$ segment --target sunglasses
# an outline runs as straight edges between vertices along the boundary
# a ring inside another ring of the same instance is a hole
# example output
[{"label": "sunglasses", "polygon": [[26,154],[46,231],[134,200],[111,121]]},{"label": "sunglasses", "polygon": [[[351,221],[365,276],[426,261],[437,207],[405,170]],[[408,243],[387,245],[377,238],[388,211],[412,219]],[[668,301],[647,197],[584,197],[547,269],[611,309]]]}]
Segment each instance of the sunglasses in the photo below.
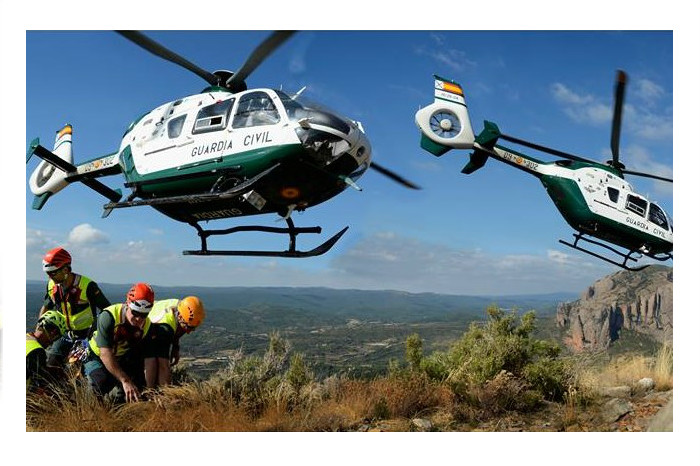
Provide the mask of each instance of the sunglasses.
[{"label": "sunglasses", "polygon": [[130,309],[131,312],[134,318],[144,319],[147,318],[149,313],[147,312],[143,313],[135,310],[134,309]]},{"label": "sunglasses", "polygon": [[64,273],[65,272],[65,268],[61,268],[56,270],[46,272],[49,277],[52,278],[53,278]]}]

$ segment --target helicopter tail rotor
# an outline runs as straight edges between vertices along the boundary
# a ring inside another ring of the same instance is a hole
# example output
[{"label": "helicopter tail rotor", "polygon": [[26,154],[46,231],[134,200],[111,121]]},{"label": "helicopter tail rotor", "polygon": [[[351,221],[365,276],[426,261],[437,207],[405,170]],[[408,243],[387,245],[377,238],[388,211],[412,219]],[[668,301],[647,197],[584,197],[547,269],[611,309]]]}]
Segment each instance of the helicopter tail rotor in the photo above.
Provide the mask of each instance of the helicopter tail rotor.
[{"label": "helicopter tail rotor", "polygon": [[[122,198],[121,191],[112,189],[95,179],[99,171],[97,165],[87,168],[81,166],[82,173],[73,164],[72,141],[72,127],[69,123],[57,132],[52,152],[39,144],[39,139],[35,138],[30,144],[27,154],[27,164],[34,154],[42,160],[32,173],[29,180],[29,188],[35,196],[32,208],[39,211],[52,195],[56,194],[72,182],[78,181],[114,202]],[[107,159],[111,159],[112,166],[116,164],[112,155],[90,162],[104,167],[103,173],[110,174]]]},{"label": "helicopter tail rotor", "polygon": [[435,99],[433,103],[419,110],[415,116],[415,121],[421,132],[421,147],[436,156],[441,156],[452,148],[471,149],[475,140],[463,91],[461,85],[453,81],[435,75]]}]

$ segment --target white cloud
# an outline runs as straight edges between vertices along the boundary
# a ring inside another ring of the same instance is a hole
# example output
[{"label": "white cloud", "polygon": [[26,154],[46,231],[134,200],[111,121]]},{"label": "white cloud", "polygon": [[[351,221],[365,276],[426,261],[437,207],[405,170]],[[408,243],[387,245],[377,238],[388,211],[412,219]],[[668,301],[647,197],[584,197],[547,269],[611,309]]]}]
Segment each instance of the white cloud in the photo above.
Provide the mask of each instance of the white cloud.
[{"label": "white cloud", "polygon": [[76,246],[92,244],[109,243],[109,236],[105,233],[95,228],[89,224],[85,223],[75,226],[70,232],[68,236],[68,240],[71,244]]},{"label": "white cloud", "polygon": [[472,67],[476,66],[476,62],[468,58],[466,52],[454,48],[450,48],[445,37],[439,34],[434,33],[429,36],[434,43],[427,46],[420,46],[415,49],[417,54],[427,56],[441,64],[446,66],[455,72],[464,71],[468,67]]},{"label": "white cloud", "polygon": [[478,250],[463,249],[425,242],[395,234],[379,233],[364,239],[355,245],[345,254],[333,259],[331,266],[338,278],[348,286],[372,289],[397,289],[415,292],[431,292],[472,295],[538,293],[561,291],[579,291],[606,273],[606,267],[582,257],[569,258],[567,254],[548,251],[542,254],[512,254],[508,255],[488,254]]},{"label": "white cloud", "polygon": [[[671,167],[654,161],[654,157],[649,152],[646,148],[637,145],[633,145],[625,148],[623,152],[626,168],[633,171],[637,171],[669,178],[673,178],[673,171]],[[672,183],[656,180],[653,185],[656,193],[664,195],[672,195],[673,191]]]},{"label": "white cloud", "polygon": [[650,110],[646,108],[639,108],[628,104],[625,108],[624,118],[629,123],[629,127],[634,135],[648,140],[663,141],[665,140],[672,141],[673,131],[672,115]]},{"label": "white cloud", "polygon": [[596,125],[610,122],[612,118],[612,109],[608,106],[596,101],[595,98],[589,95],[582,95],[575,92],[563,84],[559,83],[554,83],[551,87],[551,91],[554,99],[558,102],[564,105],[564,112],[572,119],[577,122]]},{"label": "white cloud", "polygon": [[[562,291],[578,292],[611,271],[599,262],[577,255],[569,255],[555,251],[545,251],[541,253],[500,255],[476,249],[463,249],[420,240],[385,230],[362,239],[329,261],[327,266],[307,268],[308,263],[275,259],[249,260],[240,258],[183,256],[181,251],[172,249],[167,242],[143,241],[103,244],[74,244],[70,246],[75,270],[102,283],[126,284],[141,281],[166,286],[317,286],[336,288],[374,289],[391,289],[412,292],[429,292],[472,295],[497,295],[543,293]],[[44,279],[39,264],[42,255],[50,244],[34,240],[32,248],[27,247],[27,264],[38,264],[27,268],[28,279]],[[31,231],[27,237],[44,238],[43,232]]]},{"label": "white cloud", "polygon": [[50,249],[56,245],[56,241],[52,238],[45,232],[38,230],[27,228],[26,233],[26,246],[27,250],[44,251]]},{"label": "white cloud", "polygon": [[563,252],[555,250],[547,250],[547,257],[551,260],[556,263],[565,264],[570,264],[573,260],[572,256]]},{"label": "white cloud", "polygon": [[[666,111],[660,111],[655,108],[658,101],[665,93],[661,87],[648,80],[642,80],[635,93],[639,100],[637,105],[625,103],[623,111],[623,127],[628,128],[632,135],[649,140],[671,140],[673,135],[672,115],[670,110]],[[612,102],[608,103],[591,95],[585,95],[577,93],[561,83],[553,83],[550,88],[551,93],[555,100],[562,105],[564,113],[575,122],[599,126],[609,124],[612,120]]]},{"label": "white cloud", "polygon": [[665,91],[663,87],[646,78],[643,78],[636,81],[633,89],[636,95],[648,105],[654,105],[659,99],[665,95]]},{"label": "white cloud", "polygon": [[563,84],[559,83],[554,83],[551,87],[551,91],[555,99],[560,102],[566,104],[582,105],[591,103],[594,99],[590,96],[583,96],[576,93]]},{"label": "white cloud", "polygon": [[306,72],[306,58],[309,47],[314,38],[314,33],[310,32],[302,35],[298,35],[297,39],[294,42],[294,47],[291,53],[289,64],[289,71],[293,74],[300,74]]}]

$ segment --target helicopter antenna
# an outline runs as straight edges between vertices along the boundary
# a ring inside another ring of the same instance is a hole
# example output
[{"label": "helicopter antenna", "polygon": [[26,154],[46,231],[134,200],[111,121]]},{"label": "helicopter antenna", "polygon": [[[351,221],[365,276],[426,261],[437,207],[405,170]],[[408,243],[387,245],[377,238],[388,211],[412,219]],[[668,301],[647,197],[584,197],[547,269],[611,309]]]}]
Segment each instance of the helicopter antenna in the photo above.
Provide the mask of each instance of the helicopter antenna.
[{"label": "helicopter antenna", "polygon": [[619,160],[619,149],[621,124],[624,96],[627,77],[624,71],[618,69],[616,78],[615,97],[611,136],[611,146],[612,160],[608,161],[609,165],[615,168],[623,170],[625,167]]},{"label": "helicopter antenna", "polygon": [[304,86],[300,89],[292,96],[291,97],[292,100],[295,100],[306,90],[307,86]]}]

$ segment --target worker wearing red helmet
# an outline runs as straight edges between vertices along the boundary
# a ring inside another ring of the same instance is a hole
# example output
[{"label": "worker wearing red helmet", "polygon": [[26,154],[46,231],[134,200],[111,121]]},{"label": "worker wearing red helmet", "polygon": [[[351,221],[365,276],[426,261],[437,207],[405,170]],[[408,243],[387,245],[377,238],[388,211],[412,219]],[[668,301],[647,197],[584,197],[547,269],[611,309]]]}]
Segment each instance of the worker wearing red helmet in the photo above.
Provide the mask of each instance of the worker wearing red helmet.
[{"label": "worker wearing red helmet", "polygon": [[44,256],[42,262],[43,269],[49,278],[44,303],[39,314],[40,318],[47,310],[56,310],[65,316],[67,332],[47,349],[47,365],[51,367],[62,367],[74,341],[87,338],[91,335],[97,315],[100,311],[111,304],[102,292],[96,282],[85,276],[73,272],[71,267],[72,259],[70,254],[62,247],[57,247],[48,251]]},{"label": "worker wearing red helmet", "polygon": [[99,314],[96,329],[88,344],[88,356],[83,366],[83,371],[97,395],[102,398],[116,387],[118,392],[115,401],[120,402],[139,401],[139,390],[144,386],[143,373],[143,358],[139,349],[144,336],[148,331],[150,323],[147,317],[154,303],[154,293],[152,287],[145,283],[137,283],[127,292],[126,302],[112,305]]},{"label": "worker wearing red helmet", "polygon": [[144,358],[146,384],[148,388],[154,388],[160,385],[167,385],[171,383],[171,367],[178,363],[180,355],[179,341],[182,336],[190,333],[202,323],[205,317],[204,307],[200,299],[195,296],[189,296],[182,299],[172,299],[156,301],[149,315],[150,329],[144,344]]}]

